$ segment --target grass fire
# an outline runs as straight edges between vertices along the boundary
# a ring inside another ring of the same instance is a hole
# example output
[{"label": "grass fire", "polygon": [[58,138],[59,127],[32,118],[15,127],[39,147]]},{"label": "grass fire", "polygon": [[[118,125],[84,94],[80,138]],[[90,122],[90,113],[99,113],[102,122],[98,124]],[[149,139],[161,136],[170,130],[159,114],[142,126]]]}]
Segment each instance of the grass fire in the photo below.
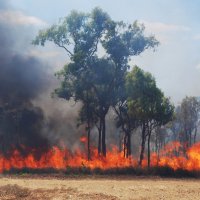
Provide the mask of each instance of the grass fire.
[{"label": "grass fire", "polygon": [[[24,0],[17,3],[11,0],[1,0],[0,5],[0,176],[0,199],[54,199],[56,193],[58,199],[171,199],[167,192],[174,191],[176,200],[180,190],[189,199],[187,192],[195,195],[190,197],[194,199],[199,195],[200,187],[194,184],[199,182],[200,172],[200,116],[199,59],[198,48],[199,34],[195,25],[185,21],[193,21],[197,19],[186,20],[184,11],[184,20],[179,23],[180,17],[172,20],[165,16],[158,9],[154,13],[159,14],[157,18],[152,17],[151,13],[135,10],[136,3],[128,3],[123,16],[119,12],[114,11],[114,0],[112,9],[101,3],[91,2],[89,7],[78,2],[80,8],[62,0],[57,3],[53,1],[40,4],[38,0],[30,1],[30,5]],[[166,184],[166,180],[176,185],[174,181],[183,181],[177,178],[184,178],[183,188],[175,190]],[[173,13],[186,5],[170,5],[170,9],[176,8]],[[152,193],[149,187],[149,179],[154,188]],[[52,179],[52,186],[45,183]],[[48,15],[51,5],[54,11]],[[64,3],[67,10],[61,11]],[[105,181],[106,186],[99,187]],[[32,183],[40,179],[36,185]],[[55,184],[60,184],[56,190]],[[163,190],[166,196],[162,198]],[[154,179],[159,182],[153,184]],[[133,198],[131,194],[138,194]],[[148,193],[149,197],[143,196]],[[168,4],[162,7],[167,8]]]},{"label": "grass fire", "polygon": [[[66,170],[68,167],[73,168],[79,168],[83,167],[94,171],[97,169],[103,170],[114,169],[133,168],[133,169],[138,167],[138,162],[136,158],[132,156],[128,158],[128,159],[124,157],[124,152],[119,150],[116,146],[113,146],[111,150],[108,151],[106,157],[100,156],[98,154],[98,150],[95,148],[91,149],[91,158],[92,159],[88,160],[86,150],[82,152],[79,148],[73,153],[65,147],[62,148],[54,146],[45,152],[38,156],[36,155],[37,150],[32,150],[24,157],[18,150],[14,150],[9,157],[1,155],[0,160],[0,172],[7,172],[14,169],[23,170],[24,168],[40,170],[45,169]],[[187,150],[186,155],[183,151],[183,149],[179,142],[172,142],[164,146],[161,150],[159,155],[154,152],[151,157],[151,167],[169,167],[175,171],[180,170],[184,170],[194,172],[194,171],[198,172],[200,169],[200,143],[197,143],[191,147]],[[147,163],[147,159],[144,159],[142,163],[142,168],[146,168],[148,164]],[[81,142],[87,142],[84,140],[81,138]]]}]

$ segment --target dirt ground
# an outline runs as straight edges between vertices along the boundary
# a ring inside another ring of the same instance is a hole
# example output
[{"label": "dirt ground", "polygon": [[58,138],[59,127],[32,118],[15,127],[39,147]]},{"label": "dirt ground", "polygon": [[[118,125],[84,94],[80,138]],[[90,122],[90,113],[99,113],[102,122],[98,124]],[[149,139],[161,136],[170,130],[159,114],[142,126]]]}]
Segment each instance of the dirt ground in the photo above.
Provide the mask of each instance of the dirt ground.
[{"label": "dirt ground", "polygon": [[200,200],[200,180],[192,179],[163,179],[159,178],[125,177],[107,177],[101,178],[97,177],[67,178],[62,179],[58,178],[50,177],[43,178],[17,177],[0,177],[0,199],[3,200],[64,200],[68,199],[73,200],[133,200],[188,200]]}]

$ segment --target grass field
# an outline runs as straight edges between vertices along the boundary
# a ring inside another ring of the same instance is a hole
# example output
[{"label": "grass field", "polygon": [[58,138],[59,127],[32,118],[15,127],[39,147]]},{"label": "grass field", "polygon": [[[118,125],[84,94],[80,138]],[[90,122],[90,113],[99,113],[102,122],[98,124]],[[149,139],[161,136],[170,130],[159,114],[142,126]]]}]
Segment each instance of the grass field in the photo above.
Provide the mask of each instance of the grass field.
[{"label": "grass field", "polygon": [[39,176],[22,175],[20,176],[2,176],[0,179],[0,200],[5,200],[67,200],[65,199],[78,200],[116,200],[120,199],[123,200],[175,200],[200,200],[200,179],[164,179],[157,177],[146,177],[112,176],[81,176],[73,177]]}]

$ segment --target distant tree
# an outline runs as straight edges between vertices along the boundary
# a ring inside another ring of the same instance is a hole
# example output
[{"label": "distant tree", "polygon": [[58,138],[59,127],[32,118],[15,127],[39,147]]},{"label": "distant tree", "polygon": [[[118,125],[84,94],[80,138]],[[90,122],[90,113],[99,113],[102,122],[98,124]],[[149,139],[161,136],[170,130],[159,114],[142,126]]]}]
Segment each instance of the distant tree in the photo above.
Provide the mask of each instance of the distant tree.
[{"label": "distant tree", "polygon": [[[65,50],[69,56],[70,61],[58,75],[61,80],[61,85],[55,92],[58,96],[67,100],[72,98],[76,101],[81,101],[85,106],[85,108],[89,108],[91,103],[93,104],[93,109],[89,111],[95,113],[99,120],[99,153],[106,157],[106,127],[105,118],[108,112],[109,108],[117,103],[117,97],[119,94],[119,89],[124,82],[125,74],[129,67],[128,62],[131,56],[138,55],[146,49],[153,48],[158,45],[158,41],[153,36],[147,37],[144,34],[144,26],[135,22],[132,24],[126,24],[122,22],[116,22],[111,19],[108,14],[104,12],[99,8],[95,8],[88,14],[72,11],[71,14],[59,22],[59,24],[51,26],[50,28],[40,31],[38,35],[32,43],[36,45],[45,45],[46,41],[50,41],[54,43]],[[104,49],[106,55],[102,58],[99,58],[99,49]],[[89,114],[86,115],[89,126],[91,120]],[[88,96],[93,97],[88,99]]]},{"label": "distant tree", "polygon": [[196,142],[197,129],[198,127],[199,121],[200,107],[200,103],[197,99],[196,97],[185,97],[182,101],[180,107],[179,106],[179,111],[177,114],[177,118],[179,118],[179,120],[180,126],[182,130],[181,131],[183,134],[183,138],[182,136],[183,141],[185,144],[186,148],[190,146],[194,143]]},{"label": "distant tree", "polygon": [[177,106],[175,109],[174,116],[173,120],[169,123],[168,122],[168,126],[172,133],[171,140],[174,141],[181,141],[183,137],[182,134],[182,124],[180,118],[180,106]]},{"label": "distant tree", "polygon": [[166,144],[168,138],[169,140],[168,136],[169,138],[168,134],[169,128],[168,128],[165,126],[159,126],[155,128],[153,136],[154,136],[153,141],[155,145],[155,151],[157,155],[158,161],[159,159],[160,155],[160,151]]}]

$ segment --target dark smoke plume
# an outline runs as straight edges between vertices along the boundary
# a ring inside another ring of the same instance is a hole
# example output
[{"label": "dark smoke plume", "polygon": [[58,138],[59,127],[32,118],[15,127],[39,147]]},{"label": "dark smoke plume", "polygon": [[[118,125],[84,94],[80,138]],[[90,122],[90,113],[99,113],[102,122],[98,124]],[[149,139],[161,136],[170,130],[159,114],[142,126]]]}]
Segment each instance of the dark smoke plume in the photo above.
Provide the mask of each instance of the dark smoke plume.
[{"label": "dark smoke plume", "polygon": [[[59,145],[61,140],[61,146],[65,145],[72,150],[80,145],[79,138],[83,133],[83,131],[77,130],[76,123],[79,105],[72,107],[73,103],[68,103],[50,97],[51,93],[55,88],[57,83],[55,77],[53,76],[54,72],[53,68],[48,66],[41,59],[28,55],[28,46],[33,38],[31,31],[21,25],[10,24],[5,21],[0,21],[0,153],[9,156],[16,148],[22,155],[26,155],[32,149],[36,150],[36,154],[37,156],[47,150],[53,145]],[[0,11],[12,10],[6,0],[0,0]],[[29,44],[26,44],[27,40],[23,40],[23,36],[30,39]]]},{"label": "dark smoke plume", "polygon": [[[22,155],[26,155],[30,151],[34,149],[35,155],[39,156],[53,145],[65,145],[72,151],[78,147],[84,147],[84,144],[80,145],[79,137],[87,134],[84,127],[77,128],[77,123],[78,111],[80,107],[80,103],[73,107],[74,102],[68,102],[50,98],[51,93],[56,87],[57,82],[53,76],[54,72],[53,68],[48,66],[38,58],[28,55],[28,50],[27,37],[32,40],[32,33],[21,25],[19,26],[0,21],[0,154],[2,153],[7,156],[11,155],[14,149],[17,149]],[[7,2],[10,2],[7,0],[0,0],[0,15],[2,10],[7,10],[11,9]],[[112,132],[115,133],[114,126],[111,126],[111,122],[109,120],[108,132]],[[97,137],[97,132],[93,131],[91,136],[93,142]],[[116,138],[114,136],[109,138]]]},{"label": "dark smoke plume", "polygon": [[[32,100],[45,90],[45,85],[48,85],[48,78],[45,72],[45,67],[43,63],[34,57],[23,55],[15,47],[19,38],[17,27],[14,27],[4,22],[0,21],[0,151],[8,155],[13,149],[17,149],[24,154],[28,151],[23,148],[38,148],[44,150],[48,148],[49,143],[47,138],[41,134],[45,121],[44,115],[42,109],[33,105]],[[9,8],[5,1],[0,1],[0,10]]]}]

